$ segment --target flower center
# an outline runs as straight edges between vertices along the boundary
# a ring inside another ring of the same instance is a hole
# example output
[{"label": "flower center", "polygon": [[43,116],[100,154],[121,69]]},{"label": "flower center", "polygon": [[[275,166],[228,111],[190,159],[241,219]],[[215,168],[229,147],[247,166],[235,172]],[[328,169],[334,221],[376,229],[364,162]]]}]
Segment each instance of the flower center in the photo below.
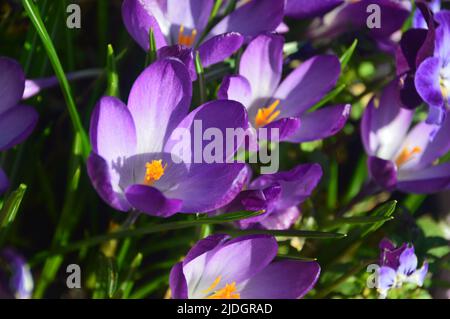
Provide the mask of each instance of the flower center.
[{"label": "flower center", "polygon": [[190,47],[192,46],[195,40],[197,34],[197,30],[195,29],[192,30],[190,35],[184,35],[184,26],[182,25],[180,25],[178,39],[178,43],[185,46]]},{"label": "flower center", "polygon": [[152,186],[154,182],[159,180],[164,174],[167,165],[166,163],[163,167],[162,162],[162,160],[153,160],[152,162],[148,162],[145,164],[146,170],[146,171],[143,183],[148,186]]},{"label": "flower center", "polygon": [[416,146],[417,147],[411,148],[413,149],[408,149],[408,147],[405,147],[397,157],[395,161],[396,165],[399,167],[403,165],[407,162],[416,154],[418,154],[422,152],[422,150],[421,148]]},{"label": "flower center", "polygon": [[221,280],[221,276],[218,276],[209,288],[203,291],[206,295],[213,291],[215,292],[211,295],[206,298],[209,299],[240,299],[240,294],[236,292],[236,284],[237,283],[233,282],[230,284],[226,284],[225,287],[219,290],[215,291],[214,290],[220,282]]},{"label": "flower center", "polygon": [[449,92],[448,92],[450,85],[450,81],[448,78],[441,74],[439,84],[440,82],[440,87],[443,98],[444,96],[445,103],[447,103],[449,95],[448,96]]},{"label": "flower center", "polygon": [[257,128],[262,127],[270,123],[277,118],[280,113],[280,110],[275,110],[281,101],[277,98],[270,106],[266,108],[262,108],[258,109],[258,111],[255,117],[255,125]]}]

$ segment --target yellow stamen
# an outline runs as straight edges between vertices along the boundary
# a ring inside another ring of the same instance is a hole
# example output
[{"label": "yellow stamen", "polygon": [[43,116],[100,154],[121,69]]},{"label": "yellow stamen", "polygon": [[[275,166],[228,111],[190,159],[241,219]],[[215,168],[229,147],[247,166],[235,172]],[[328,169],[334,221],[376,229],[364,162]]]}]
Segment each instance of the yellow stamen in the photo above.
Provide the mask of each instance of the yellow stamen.
[{"label": "yellow stamen", "polygon": [[163,167],[162,162],[162,160],[153,160],[152,162],[148,162],[145,164],[146,168],[146,171],[143,183],[149,186],[153,185],[154,182],[159,180],[164,174],[167,165],[166,163]]},{"label": "yellow stamen", "polygon": [[195,40],[197,34],[197,30],[195,29],[194,28],[191,32],[191,35],[184,35],[184,27],[185,26],[181,25],[180,26],[178,37],[178,43],[185,46],[190,47],[192,46]]},{"label": "yellow stamen", "polygon": [[399,155],[398,155],[396,160],[395,160],[397,167],[399,167],[403,165],[408,161],[416,154],[421,153],[422,149],[419,147],[415,147],[411,150],[406,147],[404,148],[403,148]]},{"label": "yellow stamen", "polygon": [[277,98],[270,106],[266,108],[261,108],[259,109],[255,118],[255,125],[258,129],[258,127],[262,127],[270,123],[277,118],[280,113],[280,110],[275,110],[281,101]]},{"label": "yellow stamen", "polygon": [[[224,288],[221,289],[216,291],[211,295],[206,298],[209,299],[240,299],[240,294],[236,292],[236,284],[237,283],[233,282],[230,284],[226,284]],[[203,293],[208,294],[215,289],[220,282],[221,280],[221,276],[218,276],[209,288],[203,291]]]}]

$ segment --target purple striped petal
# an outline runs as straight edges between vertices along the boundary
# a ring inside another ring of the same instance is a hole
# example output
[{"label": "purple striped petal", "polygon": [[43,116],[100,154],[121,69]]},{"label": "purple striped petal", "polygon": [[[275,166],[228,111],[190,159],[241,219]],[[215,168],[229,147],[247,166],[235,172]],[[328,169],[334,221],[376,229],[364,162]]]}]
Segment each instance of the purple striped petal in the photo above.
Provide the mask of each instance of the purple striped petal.
[{"label": "purple striped petal", "polygon": [[429,104],[430,108],[442,108],[444,101],[439,81],[440,81],[441,61],[435,57],[431,57],[422,62],[418,69],[416,73],[415,79],[415,83],[417,90],[419,94],[425,102]]},{"label": "purple striped petal", "polygon": [[126,198],[131,205],[138,210],[143,212],[152,216],[165,217],[169,217],[178,212],[181,208],[183,204],[183,201],[179,199],[174,199],[168,198],[156,188],[144,185],[135,184],[130,186],[125,190],[125,194]]},{"label": "purple striped petal", "polygon": [[175,264],[171,270],[169,280],[170,287],[171,293],[171,298],[174,299],[187,299],[188,297],[188,289],[186,279],[183,272],[183,265],[180,261],[180,263]]},{"label": "purple striped petal", "polygon": [[385,266],[379,268],[378,273],[378,280],[377,288],[383,297],[386,297],[387,291],[393,287],[395,283],[397,274],[395,270],[389,267]]},{"label": "purple striped petal", "polygon": [[300,216],[300,211],[298,207],[294,206],[283,210],[276,210],[269,214],[265,218],[260,221],[260,224],[262,228],[273,230],[285,230],[290,228],[297,221]]},{"label": "purple striped petal", "polygon": [[298,130],[292,135],[287,138],[288,141],[298,143],[323,139],[336,134],[343,128],[350,114],[351,107],[348,103],[347,105],[339,105],[322,108],[313,112],[304,114],[300,117],[301,121],[301,124]]},{"label": "purple striped petal", "polygon": [[106,160],[92,152],[88,158],[87,163],[87,171],[93,186],[101,198],[112,207],[120,211],[127,211],[131,209],[131,207],[124,195],[122,189],[119,188],[119,178],[118,174],[111,170]]},{"label": "purple striped petal", "polygon": [[320,265],[316,262],[306,262],[290,260],[283,260],[271,264],[250,279],[241,292],[241,299],[294,299],[301,298],[309,291],[313,288],[319,277],[320,273]]},{"label": "purple striped petal", "polygon": [[252,40],[242,55],[239,68],[239,74],[247,79],[251,87],[252,99],[250,105],[245,105],[250,112],[250,117],[254,117],[258,108],[262,107],[266,107],[265,103],[272,97],[280,81],[282,72],[283,51],[283,45],[284,41],[283,36],[267,34],[263,34]]},{"label": "purple striped petal", "polygon": [[242,46],[244,39],[239,33],[233,32],[224,34],[218,35],[211,38],[200,45],[198,49],[201,61],[203,66],[207,67],[212,65],[223,61],[229,57],[238,50]]},{"label": "purple striped petal", "polygon": [[382,159],[377,157],[369,156],[368,161],[368,168],[370,175],[375,182],[382,187],[388,190],[391,190],[396,187],[397,181],[397,168],[394,162],[387,160]]},{"label": "purple striped petal", "polygon": [[392,81],[383,91],[379,103],[378,107],[375,107],[374,100],[371,101],[364,112],[361,123],[361,137],[367,154],[371,155],[375,155],[381,158],[388,159],[392,159],[399,149],[412,121],[414,113],[413,111],[402,108],[402,104],[400,103],[396,81]]},{"label": "purple striped petal", "polygon": [[218,99],[227,99],[237,101],[243,104],[247,108],[249,107],[252,101],[252,90],[250,84],[246,78],[239,75],[231,75],[224,77],[217,94]]},{"label": "purple striped petal", "polygon": [[302,114],[316,103],[320,101],[324,95],[334,87],[340,75],[340,63],[338,58],[333,55],[318,55],[306,61],[293,71],[287,77],[281,84],[275,93],[275,98],[280,99],[281,117],[297,116]]},{"label": "purple striped petal", "polygon": [[416,171],[403,172],[399,177],[398,188],[399,189],[405,192],[412,193],[420,193],[424,194],[435,193],[441,191],[446,190],[450,188],[450,163],[445,163],[433,166]]},{"label": "purple striped petal", "polygon": [[339,6],[344,3],[344,0],[322,0],[318,1],[304,0],[287,0],[285,12],[286,16],[298,19],[303,19],[316,17],[321,16]]},{"label": "purple striped petal", "polygon": [[156,46],[158,49],[168,44],[166,38],[169,34],[169,29],[168,22],[165,17],[157,0],[146,0],[142,1],[138,0],[124,0],[122,7],[122,18],[126,28],[129,33],[142,48],[147,51],[149,48],[149,33],[150,29],[153,29],[156,42]]},{"label": "purple striped petal", "polygon": [[22,69],[21,65],[14,60],[4,57],[0,57],[0,115],[17,104],[18,104],[21,99],[22,95],[24,91],[25,81],[25,76]]},{"label": "purple striped petal", "polygon": [[399,258],[399,266],[397,270],[397,272],[398,272],[406,276],[410,276],[411,275],[416,271],[418,263],[417,257],[415,254],[413,245],[405,249],[402,253]]},{"label": "purple striped petal", "polygon": [[129,156],[135,153],[137,144],[136,135],[136,131],[134,122],[130,112],[124,103],[114,97],[102,97],[95,107],[91,117],[90,136],[93,151],[102,157],[110,163],[121,161],[125,157]]},{"label": "purple striped petal", "polygon": [[188,111],[192,94],[192,83],[188,72],[183,63],[173,59],[166,59],[157,61],[144,70],[135,82],[131,90],[128,101],[128,107],[133,117],[136,129],[137,143],[137,153],[148,153],[161,151],[169,135],[180,121],[185,117]]},{"label": "purple striped petal", "polygon": [[241,6],[223,19],[209,32],[209,37],[229,32],[238,32],[243,35],[248,37],[252,37],[264,32],[269,32],[273,31],[278,27],[282,20],[284,15],[284,0],[260,0],[256,1],[251,1]]},{"label": "purple striped petal", "polygon": [[0,151],[8,149],[24,141],[32,132],[38,120],[38,114],[31,106],[19,105],[9,109],[0,115]]}]

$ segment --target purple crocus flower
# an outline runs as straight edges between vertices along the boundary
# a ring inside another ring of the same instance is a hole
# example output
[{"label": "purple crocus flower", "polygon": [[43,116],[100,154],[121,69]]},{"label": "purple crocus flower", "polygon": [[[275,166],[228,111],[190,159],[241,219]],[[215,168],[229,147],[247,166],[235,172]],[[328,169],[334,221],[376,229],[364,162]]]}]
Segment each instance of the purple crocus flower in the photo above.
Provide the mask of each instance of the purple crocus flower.
[{"label": "purple crocus flower", "polygon": [[[91,119],[90,135],[93,151],[88,160],[88,173],[97,192],[111,206],[121,211],[127,211],[133,208],[152,215],[167,217],[177,212],[190,213],[211,211],[227,204],[239,193],[246,178],[247,170],[244,164],[226,162],[206,164],[195,160],[197,149],[195,123],[200,122],[202,126],[201,135],[209,128],[221,131],[225,137],[227,129],[247,129],[248,120],[245,109],[240,103],[233,101],[214,101],[206,103],[188,114],[192,92],[192,84],[186,67],[176,59],[163,59],[154,63],[144,70],[134,83],[126,105],[115,97],[103,97],[96,106]],[[180,130],[191,134],[189,139],[184,141],[182,159],[180,153],[176,149]],[[204,141],[200,140],[201,153],[205,148]],[[233,155],[223,152],[227,158]]]},{"label": "purple crocus flower", "polygon": [[436,160],[450,150],[450,140],[448,136],[450,129],[450,119],[446,119],[433,139],[430,139],[430,134],[436,129],[435,125],[428,124],[424,121],[419,123],[410,129],[415,111],[403,108],[400,102],[397,88],[393,81],[382,93],[380,100],[372,99],[364,112],[361,125],[361,131],[362,139],[366,152],[369,156],[368,161],[369,173],[376,183],[388,190],[397,189],[409,193],[434,193],[448,188],[450,183],[450,163],[435,164]]},{"label": "purple crocus flower", "polygon": [[[4,151],[24,141],[30,135],[36,124],[38,119],[38,114],[32,107],[20,104],[21,99],[24,93],[25,85],[25,76],[20,64],[13,60],[5,57],[0,57],[0,151]],[[6,174],[0,169],[0,195],[8,188],[9,184]]]},{"label": "purple crocus flower", "polygon": [[[421,10],[416,9],[413,16],[412,25],[413,28],[422,29],[428,29],[428,24]],[[433,13],[436,13],[440,11],[441,7],[441,0],[431,0],[427,2],[430,9]]]},{"label": "purple crocus flower", "polygon": [[210,30],[206,30],[215,0],[124,0],[122,8],[123,20],[128,31],[144,50],[149,50],[149,30],[153,28],[159,58],[175,56],[184,62],[189,68],[191,77],[195,78],[194,58],[192,48],[197,48],[204,67],[223,61],[241,47],[245,37],[251,37],[265,31],[274,31],[281,23],[284,12],[284,0],[254,0],[248,1],[220,21]]},{"label": "purple crocus flower", "polygon": [[227,207],[221,210],[221,213],[244,210],[253,211],[257,211],[264,210],[265,214],[240,221],[238,224],[241,228],[253,228],[276,229],[281,230],[290,228],[296,222],[299,217],[301,212],[298,206],[308,198],[316,187],[322,176],[322,170],[319,164],[302,164],[288,171],[271,174],[262,175],[253,180]]},{"label": "purple crocus flower", "polygon": [[278,246],[274,237],[263,235],[242,236],[232,239],[226,235],[212,235],[198,242],[188,253],[184,260],[173,267],[170,276],[170,286],[173,299],[290,299],[301,298],[315,285],[320,273],[320,265],[315,262],[306,262],[295,260],[287,260],[273,261],[277,254]]},{"label": "purple crocus flower", "polygon": [[388,291],[394,288],[400,288],[405,283],[413,283],[418,286],[422,286],[428,271],[428,264],[426,261],[421,268],[417,269],[418,265],[418,261],[412,245],[404,244],[397,249],[392,242],[387,239],[383,239],[380,243],[380,267],[377,273],[377,288],[381,298],[386,298]]},{"label": "purple crocus flower", "polygon": [[434,54],[423,61],[418,68],[415,77],[415,84],[417,91],[422,98],[430,107],[428,122],[439,125],[444,122],[449,102],[450,78],[450,11],[443,10],[439,12],[434,16],[439,25],[436,29],[435,38]]},{"label": "purple crocus flower", "polygon": [[325,14],[339,6],[345,2],[345,0],[323,0],[319,1],[303,0],[287,0],[286,2],[285,15],[292,18],[300,19],[311,18],[324,15]]},{"label": "purple crocus flower", "polygon": [[32,275],[30,270],[23,257],[13,250],[8,248],[0,252],[0,299],[8,299],[12,298],[23,299],[30,299],[34,285]]},{"label": "purple crocus flower", "polygon": [[283,51],[284,37],[274,34],[263,34],[252,40],[242,55],[239,68],[239,74],[225,77],[218,92],[218,98],[240,101],[247,109],[252,132],[262,127],[269,129],[279,128],[279,139],[297,143],[322,139],[337,133],[345,124],[350,112],[350,105],[341,105],[322,108],[313,112],[307,112],[311,107],[322,99],[324,95],[334,87],[340,75],[340,66],[339,59],[333,55],[324,55],[316,56],[304,62],[281,81],[283,61]]}]

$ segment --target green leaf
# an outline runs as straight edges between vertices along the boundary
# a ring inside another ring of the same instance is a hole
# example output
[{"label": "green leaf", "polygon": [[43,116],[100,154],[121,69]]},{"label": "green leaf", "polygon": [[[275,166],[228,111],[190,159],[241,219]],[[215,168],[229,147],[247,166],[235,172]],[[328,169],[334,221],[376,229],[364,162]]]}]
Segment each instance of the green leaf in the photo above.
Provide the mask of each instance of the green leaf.
[{"label": "green leaf", "polygon": [[196,220],[171,222],[154,225],[149,225],[134,229],[126,229],[117,231],[103,235],[96,236],[64,246],[57,247],[49,252],[44,252],[37,255],[34,262],[50,257],[48,256],[63,254],[93,246],[95,246],[112,239],[118,239],[145,235],[155,233],[194,227],[204,224],[219,224],[237,221],[240,220],[257,216],[263,213],[263,211],[252,212],[246,211],[241,211],[239,212],[234,212],[212,217],[203,217]]},{"label": "green leaf", "polygon": [[119,76],[117,70],[116,64],[116,60],[113,48],[111,44],[108,44],[107,49],[107,84],[106,95],[115,97],[120,98],[119,83]]},{"label": "green leaf", "polygon": [[354,217],[340,218],[330,222],[323,227],[324,230],[328,230],[337,228],[343,225],[371,224],[383,222],[382,223],[393,219],[392,215],[387,217],[383,216],[361,216],[359,217]]},{"label": "green leaf", "polygon": [[259,234],[266,234],[274,236],[287,237],[298,237],[316,239],[338,239],[343,238],[347,236],[346,234],[338,233],[317,231],[301,230],[276,230],[254,229],[243,230],[233,229],[229,229],[222,232],[237,236]]},{"label": "green leaf", "polygon": [[205,78],[204,69],[201,62],[200,56],[198,51],[196,51],[195,58],[195,67],[198,79],[198,83],[200,100],[200,104],[202,104],[206,102],[206,91]]},{"label": "green leaf", "polygon": [[279,254],[278,253],[277,258],[282,259],[290,259],[302,261],[309,262],[313,261],[317,261],[317,258],[312,258],[299,256],[287,254]]},{"label": "green leaf", "polygon": [[354,52],[356,48],[358,43],[358,39],[355,39],[352,44],[342,55],[339,60],[340,60],[341,66],[341,70],[345,70],[344,69],[347,65],[352,57]]},{"label": "green leaf", "polygon": [[340,84],[334,89],[323,97],[320,101],[310,108],[308,112],[312,112],[316,110],[324,105],[329,102],[337,96],[345,89],[346,85],[347,84]]},{"label": "green leaf", "polygon": [[396,200],[392,200],[390,201],[385,203],[375,209],[370,215],[374,217],[383,217],[387,219],[382,221],[377,222],[372,225],[369,226],[362,232],[361,237],[364,237],[373,232],[379,229],[388,219],[394,212],[396,208],[397,202]]},{"label": "green leaf", "polygon": [[111,298],[114,294],[117,288],[118,282],[118,274],[116,261],[113,257],[108,257],[102,254],[100,254],[97,261],[95,269],[96,269],[95,273],[96,285],[95,290],[93,294],[94,299],[109,297],[107,298]]},{"label": "green leaf", "polygon": [[19,209],[27,188],[27,185],[21,184],[18,189],[11,193],[11,194],[6,200],[0,212],[0,231],[9,226],[13,223],[17,215]]},{"label": "green leaf", "polygon": [[70,86],[54,46],[40,15],[39,11],[32,0],[22,0],[22,3],[28,16],[33,24],[43,44],[60,84],[64,98],[65,99],[72,124],[76,132],[80,134],[82,142],[83,156],[86,160],[90,152],[90,147],[89,140],[83,126],[71,91]]},{"label": "green leaf", "polygon": [[155,37],[153,28],[150,28],[149,33],[149,49],[147,53],[146,58],[145,66],[147,66],[153,63],[157,58],[157,50]]}]

